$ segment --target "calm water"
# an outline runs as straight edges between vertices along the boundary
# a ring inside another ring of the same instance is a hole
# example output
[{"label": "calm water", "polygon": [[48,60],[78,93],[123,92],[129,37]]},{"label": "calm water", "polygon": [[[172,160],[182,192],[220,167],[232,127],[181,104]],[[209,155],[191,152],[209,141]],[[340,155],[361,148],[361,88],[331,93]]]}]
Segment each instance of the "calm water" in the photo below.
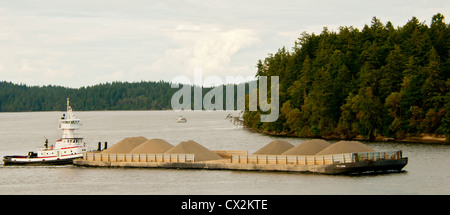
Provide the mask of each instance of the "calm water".
[{"label": "calm water", "polygon": [[[403,150],[403,155],[409,157],[409,162],[403,172],[387,174],[351,176],[335,176],[299,173],[258,172],[207,170],[184,170],[129,168],[90,168],[70,166],[30,167],[14,167],[0,165],[0,194],[450,194],[450,146],[446,145],[387,143],[371,142],[366,144],[376,150]],[[83,125],[79,133],[82,133],[88,146],[93,149],[97,149],[97,143],[107,141],[110,146],[126,137],[139,136],[164,139],[174,145],[186,140],[194,140],[211,150],[247,150],[252,153],[276,138],[256,133],[235,125],[224,119],[229,112],[186,112],[182,113],[189,121],[185,124],[175,122],[180,113],[169,111],[102,111],[100,112],[74,112],[82,121]],[[50,143],[55,142],[61,135],[61,131],[56,129],[61,112],[35,112],[31,113],[0,113],[0,156],[15,154],[25,154],[43,146],[46,137]],[[282,138],[296,145],[306,140],[298,138]]]}]

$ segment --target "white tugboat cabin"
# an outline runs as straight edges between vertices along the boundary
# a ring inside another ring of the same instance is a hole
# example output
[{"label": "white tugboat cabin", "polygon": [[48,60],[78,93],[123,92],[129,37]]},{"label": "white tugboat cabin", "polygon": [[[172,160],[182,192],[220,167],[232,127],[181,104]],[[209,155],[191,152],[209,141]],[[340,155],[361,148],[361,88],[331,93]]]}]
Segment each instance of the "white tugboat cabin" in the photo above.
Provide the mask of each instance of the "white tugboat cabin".
[{"label": "white tugboat cabin", "polygon": [[76,118],[73,113],[69,102],[69,98],[67,98],[67,108],[66,113],[64,113],[59,122],[58,128],[63,131],[62,138],[56,141],[56,143],[51,145],[48,144],[48,140],[46,140],[43,148],[39,148],[36,152],[30,152],[25,156],[16,155],[10,156],[4,156],[3,160],[5,165],[12,164],[33,164],[37,165],[48,164],[71,164],[73,159],[80,158],[83,156],[83,152],[86,152],[86,147],[82,137],[74,133],[76,129],[77,131],[80,127],[80,119]]}]

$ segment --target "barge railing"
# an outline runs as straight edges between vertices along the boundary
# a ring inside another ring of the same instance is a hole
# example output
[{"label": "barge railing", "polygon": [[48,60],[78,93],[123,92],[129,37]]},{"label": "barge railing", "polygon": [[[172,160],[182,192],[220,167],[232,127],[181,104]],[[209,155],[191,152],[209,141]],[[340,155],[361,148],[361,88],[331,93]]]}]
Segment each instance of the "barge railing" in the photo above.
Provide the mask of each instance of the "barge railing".
[{"label": "barge railing", "polygon": [[[348,153],[324,155],[249,155],[241,152],[230,155],[230,163],[253,164],[278,164],[301,165],[322,165],[337,164],[352,163],[368,161],[391,160],[402,159],[402,150],[397,151],[371,152]],[[83,154],[83,160],[90,161],[121,162],[151,162],[174,163],[191,163],[195,162],[195,154],[150,154],[110,153],[88,152]]]},{"label": "barge railing", "polygon": [[385,151],[383,152],[370,152],[348,153],[339,154],[321,155],[231,155],[231,163],[259,164],[282,164],[305,165],[323,165],[334,164],[351,163],[367,161],[392,160],[402,159],[402,151]]},{"label": "barge railing", "polygon": [[88,152],[83,154],[83,159],[89,161],[93,161],[116,162],[166,162],[164,163],[170,162],[174,162],[191,163],[195,161],[195,154],[142,154],[108,153]]}]

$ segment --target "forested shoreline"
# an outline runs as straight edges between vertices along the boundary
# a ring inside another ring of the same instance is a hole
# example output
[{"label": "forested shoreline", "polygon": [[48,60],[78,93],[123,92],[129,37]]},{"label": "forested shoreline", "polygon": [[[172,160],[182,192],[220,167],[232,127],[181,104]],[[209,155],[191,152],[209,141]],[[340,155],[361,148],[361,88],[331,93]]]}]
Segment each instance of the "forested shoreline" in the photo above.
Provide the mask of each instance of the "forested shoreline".
[{"label": "forested shoreline", "polygon": [[170,83],[161,81],[157,82],[144,81],[131,83],[127,82],[116,82],[100,84],[92,86],[76,88],[72,88],[48,85],[49,86],[28,86],[24,84],[19,84],[3,81],[0,84],[0,112],[46,111],[61,111],[66,109],[66,98],[70,98],[72,107],[76,110],[82,111],[99,110],[160,110],[171,109],[171,105],[170,101],[172,96],[178,89],[172,88]]},{"label": "forested shoreline", "polygon": [[264,133],[304,137],[330,137],[350,139],[360,136],[371,139],[381,136],[399,139],[426,134],[450,136],[450,26],[444,22],[444,15],[437,14],[432,17],[430,26],[414,17],[403,26],[395,27],[391,22],[383,23],[374,16],[370,25],[365,25],[362,30],[352,27],[340,27],[338,32],[329,31],[326,27],[319,35],[303,33],[291,51],[282,48],[257,63],[257,76],[280,76],[280,115],[275,123],[261,123],[259,120],[261,112],[246,111],[243,116],[245,126]]}]

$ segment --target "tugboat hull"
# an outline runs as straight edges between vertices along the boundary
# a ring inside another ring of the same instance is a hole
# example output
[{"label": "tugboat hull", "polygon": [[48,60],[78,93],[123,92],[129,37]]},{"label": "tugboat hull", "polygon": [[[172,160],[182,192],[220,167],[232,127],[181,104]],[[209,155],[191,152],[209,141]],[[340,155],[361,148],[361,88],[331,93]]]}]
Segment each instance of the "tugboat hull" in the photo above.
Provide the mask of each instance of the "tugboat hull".
[{"label": "tugboat hull", "polygon": [[74,159],[81,158],[82,158],[82,155],[78,154],[78,155],[69,156],[61,158],[54,157],[46,158],[30,158],[26,156],[4,156],[3,163],[4,161],[4,165],[32,165],[36,166],[47,165],[63,165],[72,164]]}]

